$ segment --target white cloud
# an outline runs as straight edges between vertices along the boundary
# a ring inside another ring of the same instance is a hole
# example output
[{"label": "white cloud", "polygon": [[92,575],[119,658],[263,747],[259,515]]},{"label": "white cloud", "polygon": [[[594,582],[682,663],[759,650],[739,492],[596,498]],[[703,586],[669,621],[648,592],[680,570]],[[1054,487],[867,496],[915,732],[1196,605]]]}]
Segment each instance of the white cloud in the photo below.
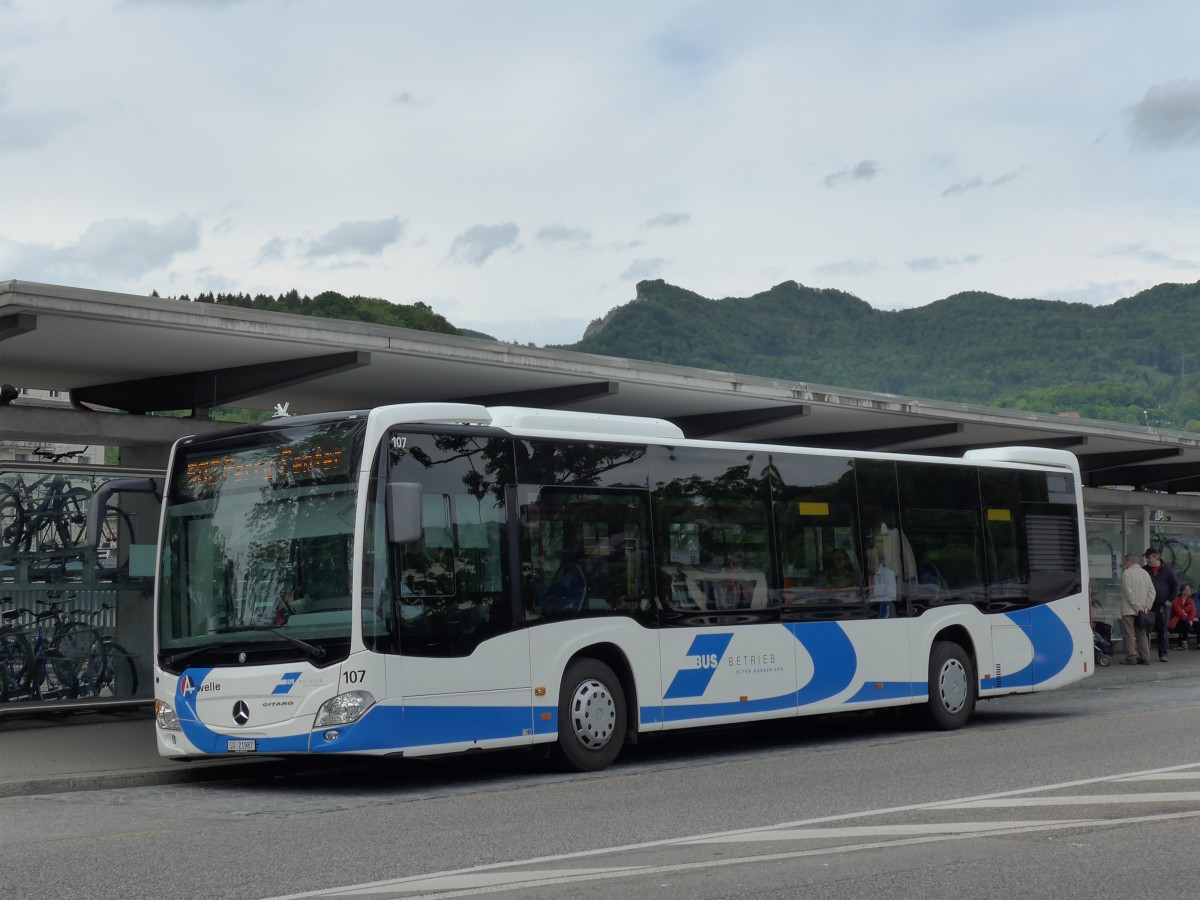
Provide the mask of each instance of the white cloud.
[{"label": "white cloud", "polygon": [[514,223],[509,222],[493,226],[475,225],[455,238],[450,247],[449,258],[452,263],[480,267],[493,255],[502,250],[513,250],[517,248],[518,228]]},{"label": "white cloud", "polygon": [[[748,296],[785,280],[850,291],[882,309],[926,304],[963,289],[1026,297],[1057,289],[1098,297],[1112,286],[1200,278],[1194,150],[1200,142],[1200,82],[1194,58],[1195,0],[1155,0],[1153,14],[1124,0],[1053,4],[886,3],[810,4],[766,0],[750,17],[736,4],[692,0],[620,1],[602,12],[586,5],[475,4],[466,28],[460,4],[407,4],[360,0],[351,16],[343,4],[266,0],[31,0],[0,4],[0,275],[146,293],[152,288],[194,294],[213,285],[253,293],[335,291],[430,304],[453,321],[522,342],[513,328],[544,322],[566,330],[633,299],[632,281],[660,276],[707,297]],[[167,228],[183,212],[196,230]],[[571,343],[582,331],[543,339]]]},{"label": "white cloud", "polygon": [[404,223],[397,217],[383,220],[350,222],[343,222],[328,231],[319,238],[309,243],[305,250],[305,255],[311,258],[356,254],[380,256],[387,246],[400,239],[404,232]]},{"label": "white cloud", "polygon": [[639,258],[634,260],[620,276],[622,279],[636,281],[655,278],[659,276],[670,261],[662,258]]},{"label": "white cloud", "polygon": [[959,266],[977,264],[982,260],[982,256],[978,254],[970,254],[960,258],[924,257],[914,258],[906,261],[904,266],[913,271],[936,271]]},{"label": "white cloud", "polygon": [[645,223],[645,227],[650,228],[666,227],[669,228],[679,227],[690,223],[691,219],[690,215],[682,213],[663,212],[653,217]]},{"label": "white cloud", "polygon": [[22,110],[0,109],[0,153],[41,149],[61,139],[74,126],[82,121],[82,116],[68,112],[52,110]]},{"label": "white cloud", "polygon": [[976,176],[965,179],[946,188],[942,191],[941,196],[945,197],[981,189],[994,189],[1005,185],[1020,177],[1018,172],[1010,172],[989,180]]},{"label": "white cloud", "polygon": [[1167,150],[1194,145],[1200,141],[1200,80],[1178,80],[1150,87],[1143,98],[1130,109],[1128,127],[1134,146],[1144,150]]},{"label": "white cloud", "polygon": [[542,227],[534,234],[537,240],[553,244],[569,244],[577,246],[585,246],[591,243],[592,235],[590,231],[583,228],[569,226],[559,223]]},{"label": "white cloud", "polygon": [[161,224],[131,219],[107,219],[91,224],[74,244],[56,246],[8,242],[4,261],[18,277],[33,280],[51,281],[58,278],[86,278],[99,276],[125,278],[137,278],[159,270],[172,263],[181,254],[197,249],[200,245],[198,221],[190,216],[181,215]]},{"label": "white cloud", "polygon": [[873,274],[879,271],[880,265],[874,261],[848,259],[840,261],[817,266],[816,271],[825,277],[856,277]]},{"label": "white cloud", "polygon": [[1102,257],[1123,257],[1175,269],[1200,270],[1200,263],[1193,259],[1180,258],[1164,250],[1148,247],[1145,242],[1138,242],[1111,246],[1101,251],[1098,255]]},{"label": "white cloud", "polygon": [[872,180],[877,177],[881,169],[875,160],[866,159],[861,161],[852,167],[843,169],[825,177],[824,182],[827,187],[833,187],[845,181],[861,181]]}]

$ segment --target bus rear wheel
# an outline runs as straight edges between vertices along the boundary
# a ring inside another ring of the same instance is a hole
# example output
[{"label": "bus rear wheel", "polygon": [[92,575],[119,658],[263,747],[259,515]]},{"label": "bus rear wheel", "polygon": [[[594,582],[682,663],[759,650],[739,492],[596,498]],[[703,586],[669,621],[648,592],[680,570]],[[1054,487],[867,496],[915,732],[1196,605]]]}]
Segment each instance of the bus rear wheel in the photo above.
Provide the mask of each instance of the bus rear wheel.
[{"label": "bus rear wheel", "polygon": [[615,760],[623,745],[627,726],[625,697],[619,680],[610,667],[596,659],[582,658],[571,663],[564,674],[559,698],[557,758],[564,768],[576,771],[595,771],[605,768]]},{"label": "bus rear wheel", "polygon": [[929,695],[926,707],[926,718],[932,727],[943,730],[957,729],[966,723],[974,709],[976,697],[976,686],[974,666],[967,651],[958,644],[951,641],[935,641],[931,651],[929,665]]}]

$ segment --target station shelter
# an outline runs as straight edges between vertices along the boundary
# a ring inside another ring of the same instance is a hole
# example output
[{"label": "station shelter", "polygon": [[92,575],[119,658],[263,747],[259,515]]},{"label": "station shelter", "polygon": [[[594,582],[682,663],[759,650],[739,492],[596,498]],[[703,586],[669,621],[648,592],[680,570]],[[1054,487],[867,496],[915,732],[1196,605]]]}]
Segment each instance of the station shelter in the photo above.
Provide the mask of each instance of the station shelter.
[{"label": "station shelter", "polygon": [[[970,449],[1013,445],[1068,448],[1080,461],[1084,487],[1089,575],[1095,619],[1115,626],[1119,616],[1119,574],[1123,555],[1157,545],[1184,581],[1200,587],[1200,436],[1176,430],[996,409],[366,324],[14,280],[0,282],[0,608],[0,629],[20,629],[38,652],[37,683],[0,683],[0,714],[147,703],[151,696],[151,597],[157,524],[156,504],[146,495],[122,495],[106,516],[100,548],[82,547],[82,522],[94,491],[110,478],[162,474],[175,439],[230,427],[213,412],[229,407],[289,415],[371,407],[390,403],[447,401],[648,416],[672,421],[689,437],[958,457]],[[55,630],[85,622],[105,643],[81,668],[54,654]],[[51,406],[28,401],[22,388],[54,392],[70,401]],[[4,455],[4,444],[56,448],[46,454]],[[72,446],[110,447],[102,460],[69,455]]]}]

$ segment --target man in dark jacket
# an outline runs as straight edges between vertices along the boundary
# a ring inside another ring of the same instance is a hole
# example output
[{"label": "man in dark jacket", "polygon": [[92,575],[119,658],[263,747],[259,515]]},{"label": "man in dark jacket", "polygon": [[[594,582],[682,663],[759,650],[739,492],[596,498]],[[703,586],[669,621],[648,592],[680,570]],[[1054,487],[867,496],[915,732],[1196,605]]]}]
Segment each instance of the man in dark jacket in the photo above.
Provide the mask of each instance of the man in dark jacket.
[{"label": "man in dark jacket", "polygon": [[1160,662],[1168,662],[1168,641],[1169,637],[1168,620],[1173,601],[1179,590],[1179,580],[1172,568],[1161,560],[1158,549],[1151,547],[1146,550],[1144,557],[1146,561],[1145,570],[1149,573],[1155,589],[1155,599],[1151,611],[1157,631],[1157,644]]}]

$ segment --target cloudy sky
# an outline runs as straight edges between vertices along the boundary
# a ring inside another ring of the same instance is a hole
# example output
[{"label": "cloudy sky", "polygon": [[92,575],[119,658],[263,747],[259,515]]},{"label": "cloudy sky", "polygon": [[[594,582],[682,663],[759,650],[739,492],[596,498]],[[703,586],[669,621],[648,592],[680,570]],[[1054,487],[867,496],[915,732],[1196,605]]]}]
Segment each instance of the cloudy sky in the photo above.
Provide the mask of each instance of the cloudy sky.
[{"label": "cloudy sky", "polygon": [[612,0],[602,3],[427,0],[0,0],[0,277],[137,293],[324,291],[425,302],[456,324],[522,343],[575,342],[589,321],[634,298],[636,281],[658,277],[708,297],[747,296],[786,280],[849,291],[881,310],[919,306],[962,290],[1102,304],[1157,284],[1200,280],[1200,8],[1195,1],[911,0],[736,2]]}]

